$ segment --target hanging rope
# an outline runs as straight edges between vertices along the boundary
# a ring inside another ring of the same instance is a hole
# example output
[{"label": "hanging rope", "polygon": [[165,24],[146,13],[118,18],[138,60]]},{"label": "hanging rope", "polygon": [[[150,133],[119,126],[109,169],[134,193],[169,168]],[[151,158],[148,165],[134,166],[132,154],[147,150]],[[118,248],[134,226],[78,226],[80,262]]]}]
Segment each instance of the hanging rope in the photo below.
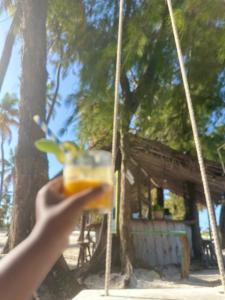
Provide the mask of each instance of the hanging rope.
[{"label": "hanging rope", "polygon": [[215,244],[215,249],[219,268],[222,284],[225,293],[225,277],[223,257],[219,239],[216,222],[214,209],[210,193],[203,159],[201,146],[198,133],[193,107],[191,96],[185,68],[184,66],[183,57],[182,53],[178,34],[172,8],[171,0],[166,0],[168,6],[174,37],[177,50],[180,67],[183,81],[188,108],[191,122],[194,139],[199,163],[206,201],[209,215],[212,231]]},{"label": "hanging rope", "polygon": [[[122,38],[122,31],[123,9],[123,0],[120,0],[119,19],[118,31],[117,52],[116,68],[115,85],[114,111],[113,127],[112,150],[112,157],[113,175],[114,177],[116,160],[117,148],[118,124],[119,118],[119,86],[120,82],[121,64],[121,60]],[[105,283],[105,295],[108,296],[109,294],[109,287],[111,268],[111,264],[112,242],[112,234],[111,230],[112,226],[112,212],[108,212],[108,226],[107,237],[106,260]]]},{"label": "hanging rope", "polygon": [[223,159],[221,152],[222,149],[225,149],[225,144],[221,145],[221,146],[217,148],[217,151],[220,161],[223,171],[224,176],[225,174],[225,167]]}]

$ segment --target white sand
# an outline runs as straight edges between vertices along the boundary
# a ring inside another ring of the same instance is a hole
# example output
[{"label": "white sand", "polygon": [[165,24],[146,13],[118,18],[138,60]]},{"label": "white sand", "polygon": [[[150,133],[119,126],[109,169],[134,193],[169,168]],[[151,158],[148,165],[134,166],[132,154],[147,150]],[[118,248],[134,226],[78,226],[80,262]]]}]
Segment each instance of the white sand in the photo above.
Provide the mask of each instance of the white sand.
[{"label": "white sand", "polygon": [[[165,268],[159,272],[143,269],[135,269],[134,274],[131,281],[130,288],[137,289],[173,289],[182,291],[182,289],[201,289],[204,295],[204,289],[207,294],[208,287],[215,291],[220,287],[219,275],[217,270],[208,269],[191,272],[189,279],[180,279],[180,273],[179,268],[174,266],[170,266]],[[66,260],[71,267],[75,267],[77,263],[79,248],[76,244],[77,239],[79,235],[78,231],[74,231],[70,238],[70,244],[68,248],[64,253]],[[88,289],[104,289],[104,274],[100,275],[96,275],[90,275],[85,279],[84,283]],[[124,277],[118,273],[112,273],[111,276],[111,281],[110,285],[111,289],[119,289],[123,288],[123,281]],[[0,231],[0,252],[7,238],[7,233],[4,231]],[[210,299],[216,300],[217,298],[214,297]],[[190,300],[195,298],[189,297]],[[175,300],[177,298],[170,298]],[[154,298],[157,299],[162,299],[160,298]]]},{"label": "white sand", "polygon": [[196,299],[201,300],[220,300],[224,299],[224,294],[221,294],[217,288],[206,288],[202,289],[196,288],[195,289],[191,288],[182,288],[178,289],[151,289],[145,290],[147,289],[135,290],[131,289],[121,290],[111,290],[108,297],[104,297],[104,290],[84,290],[73,299],[76,300],[105,300],[103,299],[110,300],[140,300],[144,299],[153,300],[192,300]]},{"label": "white sand", "polygon": [[[157,288],[186,288],[190,287],[194,288],[215,287],[220,286],[219,275],[217,270],[203,270],[196,272],[191,272],[189,279],[181,279],[179,271],[176,267],[171,266],[161,271],[163,272],[159,275],[157,272],[144,269],[135,269],[134,274],[131,280],[130,288],[140,289]],[[96,275],[90,275],[85,279],[84,283],[88,289],[104,289],[104,274],[100,275]],[[112,273],[111,278],[110,287],[113,289],[118,289],[123,288],[123,281],[124,277],[117,273]]]}]

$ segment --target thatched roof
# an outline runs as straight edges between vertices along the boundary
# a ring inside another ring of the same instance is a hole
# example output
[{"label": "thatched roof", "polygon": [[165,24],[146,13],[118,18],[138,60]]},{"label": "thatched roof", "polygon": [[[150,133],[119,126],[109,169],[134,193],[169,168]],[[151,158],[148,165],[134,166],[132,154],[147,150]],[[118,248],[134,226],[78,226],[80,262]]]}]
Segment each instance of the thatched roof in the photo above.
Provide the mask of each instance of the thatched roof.
[{"label": "thatched roof", "polygon": [[[131,163],[139,167],[142,171],[143,176],[149,176],[159,186],[170,190],[179,195],[183,195],[183,186],[185,182],[191,182],[195,183],[197,200],[205,204],[205,200],[198,162],[196,157],[176,151],[158,142],[144,139],[134,135],[129,135],[130,146],[129,146],[131,157]],[[225,192],[225,177],[223,174],[220,164],[210,161],[205,161],[206,170],[212,199],[217,203]]]}]

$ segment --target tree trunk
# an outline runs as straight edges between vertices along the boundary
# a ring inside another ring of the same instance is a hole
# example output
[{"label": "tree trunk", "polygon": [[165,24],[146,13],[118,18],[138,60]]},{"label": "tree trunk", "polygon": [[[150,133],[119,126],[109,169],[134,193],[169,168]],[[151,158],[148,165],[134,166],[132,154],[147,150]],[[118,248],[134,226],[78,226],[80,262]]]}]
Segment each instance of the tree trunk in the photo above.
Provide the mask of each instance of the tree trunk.
[{"label": "tree trunk", "polygon": [[3,195],[4,181],[5,165],[4,149],[4,137],[2,133],[1,140],[1,158],[2,162],[1,173],[0,192],[0,204],[1,206]]},{"label": "tree trunk", "polygon": [[121,161],[121,184],[119,212],[119,229],[120,241],[121,265],[122,271],[125,275],[125,279],[124,286],[129,286],[130,278],[133,272],[133,264],[132,239],[129,227],[131,216],[129,197],[129,184],[126,178],[127,167],[128,155],[128,141],[124,131],[124,126],[120,132],[120,144],[122,160]]},{"label": "tree trunk", "polygon": [[219,225],[220,227],[221,237],[221,241],[222,249],[224,249],[225,247],[225,204],[222,204],[220,215]]},{"label": "tree trunk", "polygon": [[17,178],[16,179],[14,197],[14,202],[11,228],[10,229],[10,250],[24,239],[30,232],[34,224],[34,212],[35,200],[37,192],[48,180],[48,168],[46,155],[43,154],[34,147],[34,142],[43,136],[43,134],[33,121],[33,115],[39,114],[42,119],[45,119],[46,91],[46,81],[47,77],[46,68],[46,30],[45,26],[47,7],[47,1],[43,0],[38,1],[32,0],[23,0],[23,26],[22,30],[23,38],[22,69],[21,85],[20,120],[18,144],[16,152],[16,157],[15,161]]},{"label": "tree trunk", "polygon": [[199,221],[199,216],[197,206],[197,202],[195,192],[195,187],[193,183],[189,182],[188,182],[184,184],[184,198],[186,210],[185,220],[194,221],[194,223],[192,226],[192,244],[194,255],[195,258],[201,260],[202,258],[202,243],[200,230]]}]

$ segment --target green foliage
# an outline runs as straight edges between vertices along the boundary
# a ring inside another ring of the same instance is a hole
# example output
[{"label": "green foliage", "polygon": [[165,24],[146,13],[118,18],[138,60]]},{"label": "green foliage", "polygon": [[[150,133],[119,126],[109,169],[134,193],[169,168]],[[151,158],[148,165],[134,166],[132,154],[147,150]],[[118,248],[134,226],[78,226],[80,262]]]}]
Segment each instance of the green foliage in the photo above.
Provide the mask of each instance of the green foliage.
[{"label": "green foliage", "polygon": [[10,12],[13,10],[14,10],[15,6],[15,1],[11,0],[1,0],[0,3],[0,13],[7,11]]},{"label": "green foliage", "polygon": [[[223,5],[220,1],[211,2],[199,1],[182,1],[181,8],[175,7],[175,14],[186,64],[195,112],[200,134],[202,141],[205,154],[208,158],[216,158],[216,148],[220,142],[224,139],[224,133],[216,134],[219,125],[217,120],[221,120],[224,113],[224,75],[224,65],[218,57],[221,50],[221,44],[224,44],[224,34],[225,30]],[[184,93],[177,64],[177,59],[175,55],[173,64],[174,64],[173,82],[169,84],[164,83],[164,89],[159,88],[155,94],[153,100],[157,105],[149,106],[150,101],[142,106],[144,109],[138,111],[136,118],[140,133],[150,138],[159,140],[177,149],[193,152],[194,148],[190,123],[186,105]]]},{"label": "green foliage", "polygon": [[185,207],[183,198],[176,195],[172,193],[169,194],[169,199],[166,200],[164,204],[164,208],[170,209],[169,210],[170,214],[172,215],[172,219],[175,220],[183,220],[185,216]]},{"label": "green foliage", "polygon": [[206,231],[202,231],[201,234],[202,239],[206,240],[210,240],[210,234],[209,230],[204,230]]},{"label": "green foliage", "polygon": [[163,207],[158,204],[157,204],[153,206],[152,209],[154,211],[163,211]]},{"label": "green foliage", "polygon": [[[182,151],[195,152],[182,82],[167,8],[165,2],[156,0],[148,1],[129,0],[125,2],[123,37],[121,86],[121,110],[126,112],[119,117],[127,119],[128,128],[132,126],[132,130],[145,137],[158,140]],[[49,41],[57,64],[57,58],[62,62],[65,74],[68,67],[75,63],[80,67],[77,74],[81,82],[77,92],[69,97],[68,101],[74,105],[74,114],[69,121],[78,124],[79,139],[83,143],[93,144],[100,139],[107,143],[111,140],[113,107],[118,15],[118,2],[113,0],[105,1],[78,1],[66,0],[62,2],[58,0],[50,0],[48,21]],[[205,156],[209,158],[216,158],[216,149],[224,139],[224,91],[225,85],[224,74],[225,16],[224,3],[219,0],[184,0],[174,2],[174,11],[183,50],[200,136],[202,140]]]},{"label": "green foliage", "polygon": [[[12,149],[10,149],[9,153],[9,157],[6,159],[4,159],[4,176],[3,181],[4,187],[4,191],[7,191],[9,188],[9,186],[13,188],[15,177],[15,155]],[[1,165],[3,162],[1,158],[0,163]],[[0,176],[2,173],[2,169],[0,172]]]},{"label": "green foliage", "polygon": [[0,127],[1,149],[1,162],[0,179],[1,177],[0,184],[0,204],[3,205],[3,201],[5,200],[5,197],[7,189],[6,183],[11,181],[10,180],[11,176],[13,176],[13,169],[10,168],[10,163],[9,163],[5,160],[4,145],[4,144],[7,139],[9,143],[11,142],[12,134],[12,126],[18,126],[18,113],[17,104],[18,100],[14,96],[7,94],[3,97],[3,98],[0,103]]},{"label": "green foliage", "polygon": [[18,100],[15,96],[9,94],[5,94],[5,95],[0,102],[0,135],[4,140],[8,138],[10,142],[12,135],[11,130],[11,126],[18,126],[18,110],[17,106]]},{"label": "green foliage", "polygon": [[5,192],[2,199],[0,206],[0,228],[7,226],[10,224],[10,220],[12,205],[12,194],[10,192],[6,191]]},{"label": "green foliage", "polygon": [[[0,169],[0,177],[3,181],[3,185],[2,194],[0,205],[0,226],[8,226],[10,222],[12,206],[13,197],[13,193],[15,180],[15,156],[12,149],[10,149],[8,158],[4,160],[4,170]],[[3,161],[1,158],[0,162],[0,166],[1,164],[3,167]],[[3,172],[4,176],[2,178],[2,174]]]},{"label": "green foliage", "polygon": [[152,188],[151,191],[151,198],[150,196],[151,200],[151,204],[153,208],[154,207],[156,206],[156,208],[158,204],[157,203],[157,188]]}]

